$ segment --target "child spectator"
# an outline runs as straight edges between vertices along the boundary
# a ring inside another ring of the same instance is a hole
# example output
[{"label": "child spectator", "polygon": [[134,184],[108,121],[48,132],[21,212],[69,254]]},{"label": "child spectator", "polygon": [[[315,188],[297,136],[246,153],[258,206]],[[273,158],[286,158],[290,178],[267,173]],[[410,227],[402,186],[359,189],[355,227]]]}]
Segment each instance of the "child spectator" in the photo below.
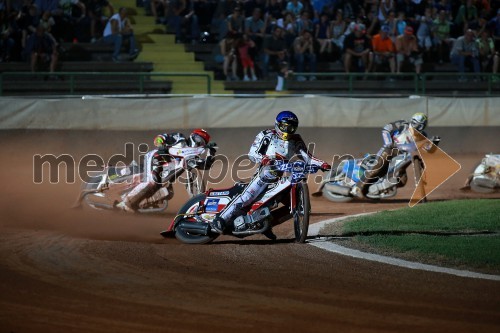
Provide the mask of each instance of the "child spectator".
[{"label": "child spectator", "polygon": [[240,63],[243,69],[244,81],[250,81],[250,77],[252,81],[258,80],[255,73],[254,62],[251,55],[253,49],[254,51],[256,47],[255,42],[248,37],[245,33],[238,41],[238,51]]}]

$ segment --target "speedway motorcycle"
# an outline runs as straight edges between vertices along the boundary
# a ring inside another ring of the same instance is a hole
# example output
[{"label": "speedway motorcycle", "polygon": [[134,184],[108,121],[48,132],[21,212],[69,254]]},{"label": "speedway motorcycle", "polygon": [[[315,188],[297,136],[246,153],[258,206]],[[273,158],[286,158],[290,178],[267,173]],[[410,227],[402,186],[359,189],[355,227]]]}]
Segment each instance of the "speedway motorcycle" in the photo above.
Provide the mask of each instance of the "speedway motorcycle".
[{"label": "speedway motorcycle", "polygon": [[[152,196],[141,201],[137,213],[161,213],[165,212],[174,194],[172,184],[178,181],[184,184],[188,195],[192,197],[205,191],[205,185],[201,170],[210,170],[217,147],[215,143],[210,143],[204,147],[192,147],[172,146],[168,151],[172,161],[169,168],[163,171],[162,179],[163,183],[161,188]],[[88,182],[83,183],[81,191],[74,208],[80,207],[82,204],[93,209],[116,209],[116,204],[120,202],[133,188],[146,179],[146,172],[150,171],[134,161],[127,166],[122,167],[112,166],[105,167],[103,172],[90,178]]]},{"label": "speedway motorcycle", "polygon": [[[304,243],[306,239],[309,225],[310,205],[309,191],[306,181],[307,174],[316,173],[320,168],[301,161],[288,162],[278,161],[274,166],[276,171],[283,173],[279,180],[269,184],[251,207],[246,208],[241,215],[227,222],[233,224],[231,235],[241,238],[257,234],[266,234],[271,228],[293,218],[295,239],[298,243]],[[192,244],[202,244],[211,242],[221,234],[211,227],[210,223],[215,217],[233,198],[242,193],[247,183],[236,183],[233,187],[225,189],[211,189],[206,192],[193,197],[181,208],[168,229],[162,232],[162,236],[167,237],[175,233],[175,237],[182,242]]]},{"label": "speedway motorcycle", "polygon": [[476,167],[471,175],[467,179],[465,185],[462,190],[470,189],[475,192],[482,193],[493,193],[496,191],[500,190],[500,154],[486,154],[484,158],[481,161]]},{"label": "speedway motorcycle", "polygon": [[[423,172],[425,167],[422,159],[418,152],[413,136],[409,129],[393,136],[393,139],[398,153],[391,160],[386,171],[373,179],[369,179],[369,183],[365,197],[375,200],[391,198],[397,194],[398,188],[403,187],[407,184],[408,178],[407,169],[411,164],[414,169],[415,184],[417,184]],[[342,160],[337,167],[333,168],[326,176],[315,194],[316,195],[322,195],[329,200],[335,202],[348,202],[354,199],[351,191],[356,184],[363,176],[366,170],[371,168],[376,165],[378,156],[373,154],[368,154],[363,158]],[[424,148],[431,152],[440,141],[440,138],[436,136],[429,140],[434,144]],[[423,202],[427,201],[424,197]]]}]

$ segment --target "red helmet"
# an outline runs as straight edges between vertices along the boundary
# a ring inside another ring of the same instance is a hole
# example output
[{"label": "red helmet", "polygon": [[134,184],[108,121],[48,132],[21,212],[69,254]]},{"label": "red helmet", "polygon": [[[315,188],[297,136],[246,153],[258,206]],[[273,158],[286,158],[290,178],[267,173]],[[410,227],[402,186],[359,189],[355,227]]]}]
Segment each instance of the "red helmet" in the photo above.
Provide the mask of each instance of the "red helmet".
[{"label": "red helmet", "polygon": [[[190,136],[192,142],[196,142],[198,144],[203,144],[205,145],[209,143],[210,141],[210,136],[206,130],[202,129],[196,129],[194,130],[193,130]],[[200,138],[204,140],[204,143],[200,142]]]}]

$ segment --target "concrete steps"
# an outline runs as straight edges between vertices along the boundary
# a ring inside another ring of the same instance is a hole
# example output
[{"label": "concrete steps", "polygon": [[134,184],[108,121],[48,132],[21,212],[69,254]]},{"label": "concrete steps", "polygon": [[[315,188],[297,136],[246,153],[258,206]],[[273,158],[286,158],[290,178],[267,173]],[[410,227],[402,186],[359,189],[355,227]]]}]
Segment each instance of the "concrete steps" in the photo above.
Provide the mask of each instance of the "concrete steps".
[{"label": "concrete steps", "polygon": [[[131,18],[134,30],[138,40],[143,47],[137,61],[143,61],[152,62],[154,65],[153,73],[173,72],[178,73],[195,73],[208,74],[212,80],[212,87],[211,92],[217,94],[225,94],[231,91],[225,90],[222,82],[214,80],[213,72],[209,71],[204,71],[204,67],[203,63],[195,61],[194,53],[186,52],[183,44],[175,44],[175,35],[165,34],[165,25],[155,24],[153,17],[145,15],[143,8],[136,7],[136,0],[116,0],[115,8],[124,7],[130,8],[135,15]],[[170,77],[154,77],[153,80],[168,80],[173,82],[172,89],[172,93],[177,94],[203,94],[207,93],[207,88],[206,77]]]}]

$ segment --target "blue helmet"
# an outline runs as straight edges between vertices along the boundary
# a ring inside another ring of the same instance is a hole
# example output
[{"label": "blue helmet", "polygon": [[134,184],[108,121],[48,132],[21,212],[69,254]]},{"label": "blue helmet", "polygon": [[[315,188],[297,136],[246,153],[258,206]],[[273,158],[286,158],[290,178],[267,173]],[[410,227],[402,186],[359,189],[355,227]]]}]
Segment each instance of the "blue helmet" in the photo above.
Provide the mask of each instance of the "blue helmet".
[{"label": "blue helmet", "polygon": [[275,122],[275,129],[279,137],[284,140],[288,140],[292,134],[294,134],[297,129],[299,122],[297,116],[293,112],[289,111],[281,111],[277,116]]}]

